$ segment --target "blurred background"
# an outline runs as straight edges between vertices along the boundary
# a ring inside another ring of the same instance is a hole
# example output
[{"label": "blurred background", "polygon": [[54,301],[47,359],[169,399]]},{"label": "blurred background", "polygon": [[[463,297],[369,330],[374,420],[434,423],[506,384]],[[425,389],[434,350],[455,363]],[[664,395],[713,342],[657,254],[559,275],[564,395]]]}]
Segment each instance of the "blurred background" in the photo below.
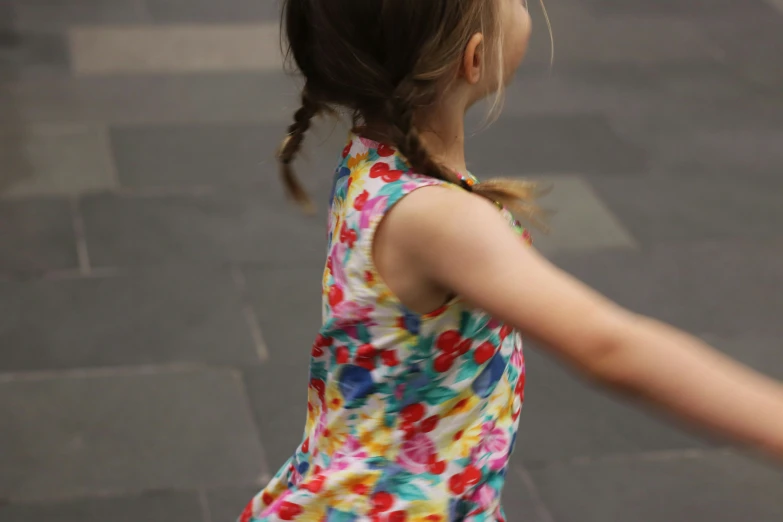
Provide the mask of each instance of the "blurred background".
[{"label": "blurred background", "polygon": [[[306,218],[284,200],[272,155],[296,107],[297,81],[281,72],[276,0],[0,0],[0,522],[100,522],[229,522],[299,443],[305,418],[307,361],[319,320],[326,206],[332,170],[345,138],[345,125],[325,122],[310,137],[298,168],[321,206],[318,217]],[[535,177],[555,185],[546,205],[557,210],[550,236],[537,235],[538,245],[554,262],[625,305],[683,327],[754,367],[783,379],[783,2],[777,0],[553,0],[548,5],[555,33],[555,64],[550,71],[548,38],[539,6],[531,5],[537,29],[528,61],[509,90],[503,118],[469,139],[469,156],[475,174]],[[528,346],[529,382],[518,447],[504,500],[511,522],[778,521],[783,520],[783,473],[719,441],[677,428],[587,386],[532,346]]]}]

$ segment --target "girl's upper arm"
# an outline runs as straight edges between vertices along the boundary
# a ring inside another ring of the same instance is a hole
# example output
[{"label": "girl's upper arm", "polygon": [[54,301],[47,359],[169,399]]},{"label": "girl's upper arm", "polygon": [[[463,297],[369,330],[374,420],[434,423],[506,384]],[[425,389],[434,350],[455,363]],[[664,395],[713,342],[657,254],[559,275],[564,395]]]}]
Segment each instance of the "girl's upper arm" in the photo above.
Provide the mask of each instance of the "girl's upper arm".
[{"label": "girl's upper arm", "polygon": [[387,237],[404,253],[404,257],[419,273],[457,294],[466,301],[511,325],[555,351],[560,356],[591,373],[615,344],[613,340],[629,321],[631,315],[548,262],[519,237],[496,207],[487,201],[470,193],[431,187],[417,191],[403,200],[387,225]]}]

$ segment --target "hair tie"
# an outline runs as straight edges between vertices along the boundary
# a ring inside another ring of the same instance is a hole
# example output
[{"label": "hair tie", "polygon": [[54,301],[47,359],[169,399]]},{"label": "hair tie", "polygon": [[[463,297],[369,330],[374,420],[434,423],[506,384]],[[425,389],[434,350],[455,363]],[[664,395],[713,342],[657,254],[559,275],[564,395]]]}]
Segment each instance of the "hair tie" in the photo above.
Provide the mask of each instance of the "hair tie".
[{"label": "hair tie", "polygon": [[465,190],[469,192],[473,192],[473,186],[476,183],[464,176],[460,175],[459,180],[461,187]]}]

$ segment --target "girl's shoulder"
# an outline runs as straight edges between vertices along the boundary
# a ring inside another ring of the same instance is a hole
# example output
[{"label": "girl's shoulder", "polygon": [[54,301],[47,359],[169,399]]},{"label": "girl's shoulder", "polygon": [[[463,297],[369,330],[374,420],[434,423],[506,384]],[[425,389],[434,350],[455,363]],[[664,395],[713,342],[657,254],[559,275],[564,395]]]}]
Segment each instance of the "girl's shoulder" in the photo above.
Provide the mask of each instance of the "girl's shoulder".
[{"label": "girl's shoulder", "polygon": [[416,173],[397,150],[387,145],[354,135],[350,135],[348,143],[344,149],[336,173],[332,199],[333,211],[341,214],[345,221],[358,220],[362,223],[358,228],[366,228],[368,223],[381,216],[405,196],[420,188],[434,186],[440,186],[452,189],[460,189],[453,184],[428,176]]}]

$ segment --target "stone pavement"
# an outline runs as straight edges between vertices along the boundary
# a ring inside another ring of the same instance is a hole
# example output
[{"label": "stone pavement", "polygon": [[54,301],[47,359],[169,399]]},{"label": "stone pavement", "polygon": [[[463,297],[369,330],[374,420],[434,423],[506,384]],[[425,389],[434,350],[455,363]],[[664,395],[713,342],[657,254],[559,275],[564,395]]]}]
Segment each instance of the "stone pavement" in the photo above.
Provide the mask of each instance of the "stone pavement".
[{"label": "stone pavement", "polygon": [[[295,106],[295,82],[281,73],[277,52],[276,3],[271,0],[0,0],[0,429],[0,522],[232,521],[250,496],[286,458],[300,439],[304,419],[308,352],[319,321],[319,282],[324,242],[324,220],[303,217],[283,200],[271,155]],[[555,184],[548,206],[558,210],[550,237],[538,237],[538,245],[552,260],[626,306],[680,325],[758,369],[783,379],[783,37],[783,4],[778,0],[558,0],[549,6],[555,28],[556,62],[548,69],[548,44],[539,7],[532,6],[538,26],[529,61],[509,91],[504,117],[468,143],[476,173],[539,177]],[[783,521],[783,473],[716,440],[684,431],[589,387],[530,346],[528,398],[505,501],[511,522]],[[343,131],[322,124],[299,168],[315,194],[325,203],[332,163],[342,146]]]}]

